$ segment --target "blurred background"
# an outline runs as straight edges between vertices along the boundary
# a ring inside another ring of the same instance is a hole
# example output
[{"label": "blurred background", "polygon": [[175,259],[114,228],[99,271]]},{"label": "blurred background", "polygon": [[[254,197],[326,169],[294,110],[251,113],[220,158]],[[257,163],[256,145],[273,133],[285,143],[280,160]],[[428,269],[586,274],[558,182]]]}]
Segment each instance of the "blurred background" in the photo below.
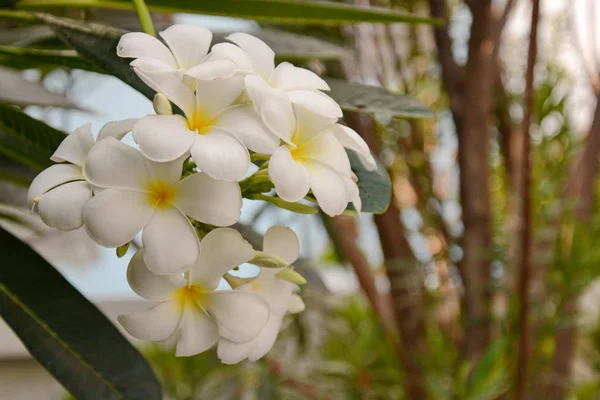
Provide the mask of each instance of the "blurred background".
[{"label": "blurred background", "polygon": [[[260,234],[275,223],[295,228],[301,240],[301,260],[297,263],[309,281],[301,293],[307,307],[303,313],[289,317],[273,351],[257,363],[222,366],[212,351],[190,358],[176,358],[170,344],[156,345],[136,342],[158,374],[168,399],[585,399],[600,399],[600,213],[598,209],[598,157],[600,150],[600,6],[596,0],[354,0],[354,4],[398,9],[447,20],[447,24],[360,24],[337,26],[276,25],[231,18],[182,14],[153,14],[157,31],[175,23],[198,24],[221,34],[239,30],[256,34],[276,49],[305,49],[310,55],[292,60],[321,74],[382,87],[391,92],[415,97],[435,112],[435,118],[393,118],[385,113],[346,113],[345,122],[361,134],[388,169],[393,181],[393,200],[388,210],[380,215],[363,214],[359,218],[293,214],[267,203],[247,200],[239,229],[260,243]],[[23,105],[27,113],[67,132],[91,120],[94,133],[106,122],[153,113],[151,102],[116,78],[66,67],[21,65],[5,52],[7,46],[56,48],[60,43],[51,30],[43,25],[24,26],[0,19],[0,100]],[[126,284],[125,270],[133,249],[122,259],[92,243],[82,231],[63,233],[48,229],[25,206],[26,189],[33,176],[28,171],[3,167],[0,171],[0,224],[32,245],[111,319],[145,306]],[[9,328],[0,322],[0,400],[67,399],[62,387],[32,359]],[[61,15],[139,31],[134,12],[70,8],[60,10]],[[0,166],[9,165],[1,155]]]}]

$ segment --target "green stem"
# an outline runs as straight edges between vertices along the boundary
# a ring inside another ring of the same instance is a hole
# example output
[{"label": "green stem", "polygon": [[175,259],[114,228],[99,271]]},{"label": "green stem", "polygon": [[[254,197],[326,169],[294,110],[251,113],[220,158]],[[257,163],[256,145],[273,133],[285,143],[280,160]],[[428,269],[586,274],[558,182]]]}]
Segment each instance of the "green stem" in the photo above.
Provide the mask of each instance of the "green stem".
[{"label": "green stem", "polygon": [[18,20],[29,21],[37,21],[37,18],[33,15],[28,12],[18,11],[6,10],[2,9],[4,10],[0,10],[0,18],[14,19]]},{"label": "green stem", "polygon": [[156,32],[152,20],[150,13],[144,1],[145,0],[132,0],[135,9],[143,31],[144,32],[156,38]]}]

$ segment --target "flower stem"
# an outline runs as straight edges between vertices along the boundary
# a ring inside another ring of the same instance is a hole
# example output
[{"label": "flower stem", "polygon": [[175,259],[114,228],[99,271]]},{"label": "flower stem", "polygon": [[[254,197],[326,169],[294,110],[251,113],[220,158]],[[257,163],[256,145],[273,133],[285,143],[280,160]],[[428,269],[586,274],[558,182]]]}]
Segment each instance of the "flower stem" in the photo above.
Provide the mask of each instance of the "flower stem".
[{"label": "flower stem", "polygon": [[155,29],[152,21],[150,13],[144,1],[145,0],[132,0],[135,9],[143,31],[144,32],[154,37],[156,37]]}]

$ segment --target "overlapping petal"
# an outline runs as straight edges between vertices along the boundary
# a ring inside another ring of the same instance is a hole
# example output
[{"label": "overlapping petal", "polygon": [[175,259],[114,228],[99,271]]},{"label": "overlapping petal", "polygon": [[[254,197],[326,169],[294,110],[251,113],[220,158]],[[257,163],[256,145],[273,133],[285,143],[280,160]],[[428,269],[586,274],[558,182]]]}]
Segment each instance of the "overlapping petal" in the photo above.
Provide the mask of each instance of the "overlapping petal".
[{"label": "overlapping petal", "polygon": [[142,153],[147,157],[152,160],[160,162],[165,162],[174,160],[188,152],[193,143],[196,138],[196,132],[189,129],[188,123],[186,119],[179,115],[147,115],[141,119],[133,126],[133,135],[135,140],[138,144]]},{"label": "overlapping petal", "polygon": [[46,225],[65,231],[77,229],[83,225],[83,211],[84,207],[92,197],[92,191],[90,186],[84,181],[77,181],[64,184],[46,193],[40,200],[38,206],[39,213],[42,220]]},{"label": "overlapping petal", "polygon": [[257,337],[268,321],[269,311],[267,304],[258,294],[227,290],[214,292],[211,297],[209,311],[216,320],[220,336],[236,343],[245,343]]},{"label": "overlapping petal", "polygon": [[280,226],[274,226],[269,228],[265,234],[263,240],[263,250],[264,252],[277,255],[281,257],[291,264],[297,260],[299,253],[299,242],[296,233],[288,227]]},{"label": "overlapping petal", "polygon": [[149,270],[160,275],[170,275],[179,273],[188,268],[197,260],[199,251],[199,243],[194,228],[186,217],[176,208],[168,207],[157,209],[145,227],[142,234],[142,241],[145,248],[144,259]]},{"label": "overlapping petal", "polygon": [[32,182],[28,191],[27,198],[28,205],[33,205],[34,200],[48,191],[62,184],[79,180],[83,180],[84,178],[80,167],[68,164],[58,164],[50,167],[41,172]]},{"label": "overlapping petal", "polygon": [[315,73],[307,69],[297,67],[288,62],[281,62],[274,70],[269,79],[270,86],[286,91],[297,90],[323,90],[328,91],[330,89],[327,83]]},{"label": "overlapping petal", "polygon": [[55,162],[69,162],[83,168],[87,155],[94,144],[94,139],[91,130],[91,124],[89,123],[78,128],[64,139],[50,159]]},{"label": "overlapping petal", "polygon": [[146,310],[132,314],[119,316],[118,320],[125,330],[131,335],[141,340],[164,341],[173,335],[176,331],[182,318],[180,306],[174,301],[166,301],[158,304]]},{"label": "overlapping petal", "polygon": [[180,181],[177,187],[178,194],[175,200],[174,205],[180,209],[183,213],[199,221],[210,224],[220,226],[228,226],[237,222],[241,214],[242,200],[240,188],[238,182],[229,182],[216,180],[203,173],[197,173],[189,176]]},{"label": "overlapping petal", "polygon": [[150,35],[139,32],[131,32],[122,36],[117,46],[117,55],[124,58],[150,58],[161,62],[174,69],[178,67],[176,61],[171,52],[161,41]]},{"label": "overlapping petal", "polygon": [[324,164],[317,162],[311,162],[306,166],[309,172],[311,185],[311,189],[321,209],[328,215],[333,217],[342,213],[345,209],[349,201],[345,183],[340,174]]},{"label": "overlapping petal", "polygon": [[83,217],[87,233],[94,241],[102,246],[115,248],[125,244],[133,239],[141,230],[151,218],[154,212],[154,207],[149,201],[146,193],[106,189],[95,195],[84,208]]},{"label": "overlapping petal", "polygon": [[275,151],[271,157],[268,171],[269,177],[275,186],[278,196],[287,201],[294,202],[298,201],[305,197],[310,189],[310,181],[308,172],[303,164],[294,160],[287,146],[282,146]]},{"label": "overlapping petal", "polygon": [[208,289],[214,290],[217,286],[222,276],[232,269],[248,261],[253,258],[254,252],[252,247],[241,235],[238,231],[228,228],[219,228],[212,231],[205,236],[201,243],[200,255],[197,261],[193,266],[190,273],[190,280]]},{"label": "overlapping petal", "polygon": [[244,177],[248,169],[250,162],[250,157],[248,151],[242,142],[235,137],[225,132],[217,130],[214,130],[208,133],[196,136],[194,143],[190,150],[192,157],[199,169],[215,179],[229,181],[238,181]]},{"label": "overlapping petal", "polygon": [[129,263],[127,271],[127,279],[130,286],[133,291],[140,296],[148,300],[157,301],[166,301],[172,298],[175,291],[180,287],[186,284],[185,280],[180,276],[176,275],[172,276],[160,275],[155,274],[149,270],[144,260],[144,254],[145,250],[142,248],[133,256]]},{"label": "overlapping petal", "polygon": [[192,306],[186,306],[181,323],[179,327],[179,336],[177,341],[176,352],[176,356],[191,356],[203,352],[207,350],[217,343],[219,337],[217,325],[214,319],[203,310],[198,307]]},{"label": "overlapping petal", "polygon": [[205,28],[196,25],[176,24],[159,33],[159,34],[166,42],[176,61],[179,68],[183,69],[187,69],[200,64],[207,54],[212,38],[212,32]]},{"label": "overlapping petal", "polygon": [[251,61],[254,70],[266,80],[269,78],[275,67],[274,62],[275,54],[269,46],[261,40],[251,35],[242,32],[238,32],[227,36],[226,39],[236,44],[247,54]]},{"label": "overlapping petal", "polygon": [[270,154],[276,150],[279,144],[279,138],[274,134],[268,128],[254,111],[252,107],[248,105],[237,105],[229,108],[220,114],[214,125],[220,129],[227,132],[239,139],[248,149],[259,153]]},{"label": "overlapping petal", "polygon": [[107,137],[113,137],[118,140],[121,140],[128,133],[133,130],[133,126],[140,120],[137,118],[131,118],[123,120],[117,121],[112,121],[105,124],[98,133],[97,142]]},{"label": "overlapping petal", "polygon": [[356,152],[362,164],[369,170],[373,170],[377,168],[377,165],[373,156],[367,144],[357,132],[346,126],[340,124],[336,124],[331,127],[331,130],[339,142],[346,148]]}]

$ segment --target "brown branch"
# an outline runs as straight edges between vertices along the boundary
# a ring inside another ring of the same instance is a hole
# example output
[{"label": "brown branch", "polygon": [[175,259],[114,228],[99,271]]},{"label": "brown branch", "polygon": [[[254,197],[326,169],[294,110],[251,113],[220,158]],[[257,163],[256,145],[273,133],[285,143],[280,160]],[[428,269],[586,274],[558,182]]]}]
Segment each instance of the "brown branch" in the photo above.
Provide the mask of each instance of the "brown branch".
[{"label": "brown branch", "polygon": [[388,332],[395,332],[396,327],[394,317],[391,306],[391,299],[378,291],[374,277],[367,259],[357,245],[357,229],[355,219],[343,216],[339,216],[333,218],[323,215],[323,221],[331,238],[343,258],[351,264],[361,288],[370,305]]},{"label": "brown branch", "polygon": [[326,397],[320,394],[317,389],[309,384],[300,381],[290,376],[284,374],[280,363],[272,358],[266,357],[265,358],[266,365],[271,375],[279,379],[282,385],[286,385],[305,396],[309,399],[314,400],[322,400],[331,399],[331,397]]},{"label": "brown branch", "polygon": [[530,129],[533,107],[533,94],[534,70],[537,53],[537,42],[540,0],[532,0],[531,27],[529,41],[529,45],[526,74],[526,81],[524,99],[524,115],[520,132],[521,136],[523,153],[522,154],[523,164],[521,170],[523,176],[521,180],[522,186],[520,191],[522,195],[521,208],[521,234],[519,239],[521,243],[520,253],[519,285],[518,290],[520,302],[520,311],[519,316],[520,324],[519,347],[516,380],[516,400],[524,400],[526,396],[526,384],[528,380],[528,370],[531,336],[529,320],[530,291],[529,290],[531,274],[531,249],[532,225],[531,210],[532,206],[531,195],[531,148]]}]

